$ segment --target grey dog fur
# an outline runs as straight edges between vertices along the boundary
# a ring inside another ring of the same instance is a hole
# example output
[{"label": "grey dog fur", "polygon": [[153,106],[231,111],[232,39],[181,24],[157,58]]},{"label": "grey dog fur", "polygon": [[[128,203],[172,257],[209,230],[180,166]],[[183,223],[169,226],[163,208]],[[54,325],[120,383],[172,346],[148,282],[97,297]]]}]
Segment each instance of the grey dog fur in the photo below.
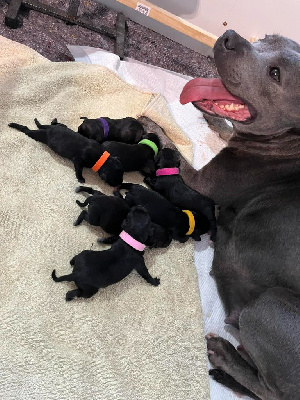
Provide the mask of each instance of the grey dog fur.
[{"label": "grey dog fur", "polygon": [[[272,35],[252,44],[233,31],[227,31],[216,42],[214,52],[217,68],[223,83],[232,94],[242,99],[248,105],[254,118],[246,123],[232,121],[234,129],[227,146],[198,172],[183,160],[182,176],[187,184],[214,200],[220,207],[218,222],[218,232],[212,269],[211,273],[216,281],[219,293],[227,315],[226,322],[239,326],[241,343],[255,367],[247,363],[229,342],[214,335],[207,335],[209,358],[214,367],[224,375],[218,381],[237,391],[262,400],[290,400],[299,398],[300,386],[300,237],[300,46],[291,40],[277,35]],[[269,68],[280,67],[281,79],[278,83],[268,75]]]}]

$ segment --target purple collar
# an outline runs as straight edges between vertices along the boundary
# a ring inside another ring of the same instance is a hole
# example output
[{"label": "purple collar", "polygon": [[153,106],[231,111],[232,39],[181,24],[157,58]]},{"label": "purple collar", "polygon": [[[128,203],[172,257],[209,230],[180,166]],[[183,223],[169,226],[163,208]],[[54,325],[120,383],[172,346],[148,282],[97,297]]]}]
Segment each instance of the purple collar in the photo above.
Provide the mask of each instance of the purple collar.
[{"label": "purple collar", "polygon": [[104,139],[106,139],[108,136],[109,130],[109,126],[107,121],[103,118],[98,118],[98,119],[100,122],[103,128]]},{"label": "purple collar", "polygon": [[179,168],[161,168],[163,169],[158,169],[156,172],[156,176],[174,175],[178,175],[179,173]]}]

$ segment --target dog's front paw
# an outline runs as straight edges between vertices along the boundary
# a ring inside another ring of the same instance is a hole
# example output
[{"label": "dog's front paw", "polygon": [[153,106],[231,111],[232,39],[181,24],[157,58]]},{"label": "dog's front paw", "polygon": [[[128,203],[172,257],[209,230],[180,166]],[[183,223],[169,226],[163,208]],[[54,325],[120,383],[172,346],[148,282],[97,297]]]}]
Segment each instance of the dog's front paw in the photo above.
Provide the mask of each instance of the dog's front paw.
[{"label": "dog's front paw", "polygon": [[156,277],[157,278],[153,278],[153,286],[158,286],[160,283],[160,279]]},{"label": "dog's front paw", "polygon": [[236,356],[240,357],[233,345],[228,341],[214,334],[206,335],[208,354],[208,358],[211,363],[215,368],[223,370],[227,372],[229,366],[233,364],[236,358]]}]

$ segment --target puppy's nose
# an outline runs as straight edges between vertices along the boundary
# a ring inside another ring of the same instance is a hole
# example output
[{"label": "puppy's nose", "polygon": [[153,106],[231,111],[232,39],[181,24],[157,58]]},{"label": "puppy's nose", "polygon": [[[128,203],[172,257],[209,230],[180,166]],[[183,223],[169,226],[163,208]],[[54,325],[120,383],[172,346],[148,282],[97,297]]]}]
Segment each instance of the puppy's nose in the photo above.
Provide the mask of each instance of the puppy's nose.
[{"label": "puppy's nose", "polygon": [[245,42],[247,41],[239,35],[233,30],[227,30],[223,35],[223,44],[226,49],[230,51],[235,51],[237,48],[238,47]]}]

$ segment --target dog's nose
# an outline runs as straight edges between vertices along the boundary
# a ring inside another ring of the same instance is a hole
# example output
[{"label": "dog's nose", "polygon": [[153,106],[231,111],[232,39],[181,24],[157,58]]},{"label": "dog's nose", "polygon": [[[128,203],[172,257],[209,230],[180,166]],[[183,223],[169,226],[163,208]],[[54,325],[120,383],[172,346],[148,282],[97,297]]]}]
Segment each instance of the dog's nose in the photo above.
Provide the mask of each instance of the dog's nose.
[{"label": "dog's nose", "polygon": [[239,41],[240,36],[233,30],[227,30],[223,35],[223,39],[224,47],[228,50],[235,50],[237,45]]},{"label": "dog's nose", "polygon": [[250,44],[242,37],[233,30],[227,30],[221,37],[222,42],[223,46],[226,50],[233,51],[237,51],[240,49]]}]

